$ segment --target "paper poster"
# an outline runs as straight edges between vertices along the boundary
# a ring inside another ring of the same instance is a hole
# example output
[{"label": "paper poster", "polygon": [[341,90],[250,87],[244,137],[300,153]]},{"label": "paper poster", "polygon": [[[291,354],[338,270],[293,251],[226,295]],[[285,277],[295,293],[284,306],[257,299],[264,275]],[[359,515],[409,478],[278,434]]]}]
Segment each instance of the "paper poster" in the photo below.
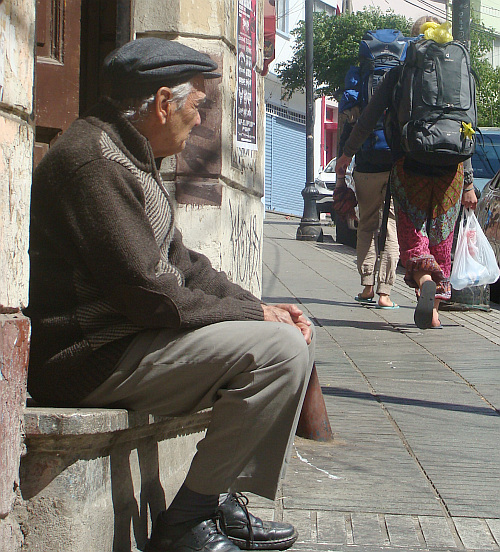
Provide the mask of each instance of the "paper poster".
[{"label": "paper poster", "polygon": [[256,75],[255,71],[256,57],[256,0],[238,0],[237,68],[236,130],[236,140],[239,147],[253,150],[257,150],[256,99]]}]

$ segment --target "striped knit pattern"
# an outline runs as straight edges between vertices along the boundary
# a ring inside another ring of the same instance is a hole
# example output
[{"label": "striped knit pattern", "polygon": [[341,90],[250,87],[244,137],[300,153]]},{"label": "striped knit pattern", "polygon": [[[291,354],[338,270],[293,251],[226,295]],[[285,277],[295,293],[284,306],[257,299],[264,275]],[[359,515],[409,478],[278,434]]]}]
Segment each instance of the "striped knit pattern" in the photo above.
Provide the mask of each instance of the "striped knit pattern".
[{"label": "striped knit pattern", "polygon": [[184,283],[182,275],[175,267],[170,264],[168,257],[168,252],[173,235],[174,225],[173,207],[167,192],[150,174],[140,170],[132,163],[110,138],[107,133],[103,131],[100,140],[103,156],[120,164],[132,173],[140,181],[145,197],[145,210],[152,227],[156,241],[160,250],[160,260],[156,268],[156,275],[159,276],[166,273],[174,274],[180,287]]},{"label": "striped knit pattern", "polygon": [[79,299],[80,304],[75,310],[75,316],[83,331],[87,341],[92,349],[95,350],[108,343],[139,332],[142,328],[133,324],[126,322],[122,314],[112,307],[109,303],[102,299],[102,293],[98,287],[94,285],[83,275],[81,271],[75,270],[73,277],[73,282],[74,288]]}]

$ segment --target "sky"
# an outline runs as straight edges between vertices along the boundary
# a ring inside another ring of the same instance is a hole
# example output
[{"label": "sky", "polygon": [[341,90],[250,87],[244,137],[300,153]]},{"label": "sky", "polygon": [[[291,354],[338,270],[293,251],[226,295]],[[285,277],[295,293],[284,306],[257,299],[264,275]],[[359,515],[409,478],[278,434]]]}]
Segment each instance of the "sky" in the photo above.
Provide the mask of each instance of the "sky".
[{"label": "sky", "polygon": [[[365,6],[373,6],[378,7],[384,12],[389,9],[393,9],[394,12],[405,16],[410,19],[415,20],[419,17],[425,15],[432,14],[444,19],[445,11],[445,5],[443,0],[438,1],[434,0],[352,0],[353,11],[359,11]],[[339,7],[343,3],[339,0]]]}]

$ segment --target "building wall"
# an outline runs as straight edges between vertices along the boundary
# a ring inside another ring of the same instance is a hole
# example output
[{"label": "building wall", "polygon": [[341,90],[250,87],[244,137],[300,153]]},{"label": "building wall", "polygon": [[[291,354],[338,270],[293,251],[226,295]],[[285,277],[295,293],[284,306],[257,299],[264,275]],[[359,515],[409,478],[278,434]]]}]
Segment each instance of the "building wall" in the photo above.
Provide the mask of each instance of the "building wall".
[{"label": "building wall", "polygon": [[[294,40],[291,32],[305,17],[305,1],[279,0],[285,3],[282,9],[277,11],[277,24],[275,50],[275,59],[269,66],[269,72],[265,79],[265,102],[267,106],[268,115],[278,119],[274,125],[267,124],[267,128],[276,130],[272,140],[267,140],[266,169],[266,185],[265,202],[266,208],[297,215],[303,213],[303,200],[301,192],[305,185],[305,129],[306,101],[304,92],[296,92],[288,99],[282,99],[284,91],[280,80],[277,75],[277,69],[279,64],[287,61],[293,57]],[[321,97],[315,101],[314,112],[314,176],[319,173],[320,167],[325,164],[322,154],[322,126],[324,126]],[[323,11],[333,14],[337,5],[336,0],[315,0],[313,7],[314,11]],[[287,146],[291,140],[295,140],[293,147],[304,147],[303,155],[294,155],[292,160],[281,154],[290,150]],[[292,124],[287,135],[287,121],[301,122],[303,138],[299,137],[300,127]],[[337,102],[333,99],[328,99],[327,103],[337,109]],[[275,142],[281,135],[284,141],[283,148]],[[286,21],[280,20],[280,13],[286,13]],[[289,172],[294,176],[291,182]]]},{"label": "building wall", "polygon": [[21,453],[21,418],[26,396],[26,380],[29,339],[29,321],[20,313],[20,309],[27,304],[28,296],[29,261],[28,256],[29,210],[33,141],[33,129],[31,125],[31,117],[33,109],[33,80],[35,0],[12,0],[0,3],[0,395],[2,399],[0,406],[0,535],[0,551],[7,552],[17,551],[22,543],[22,533],[11,513],[19,481],[19,461]]},{"label": "building wall", "polygon": [[216,268],[226,271],[232,279],[259,296],[261,292],[261,258],[263,207],[261,199],[264,192],[264,92],[262,76],[263,16],[263,0],[257,0],[257,149],[253,151],[237,146],[235,126],[237,75],[236,68],[238,0],[207,0],[203,2],[187,2],[183,0],[169,0],[159,3],[153,0],[136,2],[132,25],[136,36],[157,36],[177,40],[207,53],[218,62],[223,78],[206,82],[210,107],[202,113],[202,125],[193,130],[184,152],[175,159],[166,159],[162,166],[162,175],[170,182],[178,204],[177,219],[187,245],[203,252],[210,258]]},{"label": "building wall", "polygon": [[481,0],[478,7],[480,14],[481,22],[488,28],[493,29],[497,36],[492,41],[492,50],[488,55],[489,60],[494,67],[500,67],[500,3],[496,0]]}]

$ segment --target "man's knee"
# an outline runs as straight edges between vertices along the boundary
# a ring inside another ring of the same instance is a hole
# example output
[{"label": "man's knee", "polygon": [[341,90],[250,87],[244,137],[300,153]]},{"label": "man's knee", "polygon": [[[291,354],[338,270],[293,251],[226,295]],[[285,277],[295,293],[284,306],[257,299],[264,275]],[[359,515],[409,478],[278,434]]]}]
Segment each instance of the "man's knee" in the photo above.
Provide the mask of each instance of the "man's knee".
[{"label": "man's knee", "polygon": [[269,353],[273,356],[273,363],[281,378],[289,380],[292,386],[300,386],[305,378],[309,368],[309,351],[308,346],[301,332],[296,328],[290,325],[281,323],[271,323],[274,327],[268,336],[267,343]]}]

